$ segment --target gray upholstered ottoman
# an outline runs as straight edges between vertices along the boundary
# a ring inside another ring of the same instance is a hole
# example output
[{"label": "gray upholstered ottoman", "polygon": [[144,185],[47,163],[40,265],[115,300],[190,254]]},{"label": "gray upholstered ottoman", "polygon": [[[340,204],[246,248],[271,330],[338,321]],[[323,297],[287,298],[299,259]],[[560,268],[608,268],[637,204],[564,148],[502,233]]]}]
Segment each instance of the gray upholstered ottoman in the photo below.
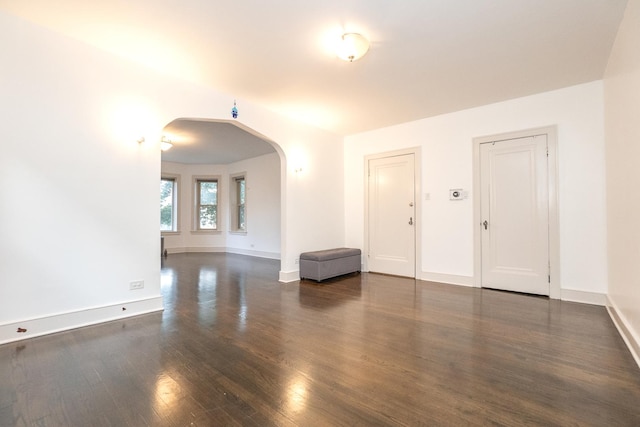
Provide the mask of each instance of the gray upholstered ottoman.
[{"label": "gray upholstered ottoman", "polygon": [[300,255],[300,278],[321,281],[329,278],[360,271],[361,269],[361,250],[350,248],[338,248],[311,252],[305,252]]}]

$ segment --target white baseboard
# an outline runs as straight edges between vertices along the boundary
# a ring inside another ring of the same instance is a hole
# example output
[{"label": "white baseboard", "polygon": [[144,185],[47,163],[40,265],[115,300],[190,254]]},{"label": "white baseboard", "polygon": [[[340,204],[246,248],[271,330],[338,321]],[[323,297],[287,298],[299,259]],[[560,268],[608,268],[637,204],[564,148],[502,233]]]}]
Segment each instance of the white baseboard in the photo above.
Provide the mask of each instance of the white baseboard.
[{"label": "white baseboard", "polygon": [[269,259],[280,260],[280,254],[278,253],[262,251],[251,250],[235,248],[226,248],[226,252],[229,253],[244,255],[256,257]]},{"label": "white baseboard", "polygon": [[420,280],[449,284],[462,286],[473,287],[474,285],[474,278],[471,276],[466,276],[454,275],[439,273],[428,272],[422,271],[421,274]]},{"label": "white baseboard", "polygon": [[300,279],[300,275],[299,270],[296,270],[292,271],[280,271],[279,274],[279,281],[282,282],[286,283],[296,281]]},{"label": "white baseboard", "polygon": [[[591,292],[569,289],[561,289],[561,300],[604,306],[607,304],[607,298],[606,294]],[[464,276],[430,272],[422,271],[419,279],[421,280],[470,287],[474,287],[475,285],[473,276]]]},{"label": "white baseboard", "polygon": [[178,248],[166,248],[168,254],[185,253],[222,253],[226,252],[226,248],[222,247],[182,247]]},{"label": "white baseboard", "polygon": [[[91,308],[70,312],[56,314],[39,318],[29,319],[0,325],[0,344],[12,342],[91,325],[135,316],[163,310],[162,296]],[[17,332],[19,328],[27,332]]]},{"label": "white baseboard", "polygon": [[224,247],[186,247],[185,249],[184,247],[184,252],[189,253],[203,253],[201,252],[215,253],[226,252],[226,248]]},{"label": "white baseboard", "polygon": [[591,292],[569,289],[561,289],[560,292],[560,300],[603,306],[607,305],[607,298],[606,294]]},{"label": "white baseboard", "polygon": [[187,253],[229,253],[252,256],[262,258],[280,260],[280,253],[261,251],[223,247],[182,247],[180,248],[166,248],[168,254]]},{"label": "white baseboard", "polygon": [[619,310],[617,305],[614,301],[611,296],[607,296],[607,302],[606,306],[609,314],[615,326],[625,342],[638,366],[640,367],[640,338],[630,325],[623,313]]}]

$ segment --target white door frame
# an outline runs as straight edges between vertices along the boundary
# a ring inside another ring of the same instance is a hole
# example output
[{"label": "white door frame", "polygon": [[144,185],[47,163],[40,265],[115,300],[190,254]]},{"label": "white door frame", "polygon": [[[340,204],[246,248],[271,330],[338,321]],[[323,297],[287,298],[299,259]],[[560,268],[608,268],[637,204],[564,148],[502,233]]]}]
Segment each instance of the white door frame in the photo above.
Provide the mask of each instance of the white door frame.
[{"label": "white door frame", "polygon": [[560,272],[559,227],[558,198],[558,173],[557,150],[557,126],[550,126],[514,132],[473,138],[473,168],[474,242],[474,287],[482,287],[482,268],[481,225],[480,166],[480,145],[484,143],[521,138],[539,135],[546,135],[548,147],[548,171],[549,223],[549,254],[550,270],[549,297],[555,299],[561,299]]},{"label": "white door frame", "polygon": [[422,160],[420,147],[414,147],[405,149],[368,155],[364,159],[364,175],[365,189],[364,194],[365,198],[364,203],[364,240],[363,263],[363,271],[369,272],[369,181],[368,177],[369,169],[369,161],[379,159],[410,154],[414,154],[414,170],[415,178],[414,182],[415,220],[414,234],[415,242],[415,270],[414,275],[415,279],[421,279],[421,243],[422,239],[421,224],[422,217],[421,210],[421,170]]}]

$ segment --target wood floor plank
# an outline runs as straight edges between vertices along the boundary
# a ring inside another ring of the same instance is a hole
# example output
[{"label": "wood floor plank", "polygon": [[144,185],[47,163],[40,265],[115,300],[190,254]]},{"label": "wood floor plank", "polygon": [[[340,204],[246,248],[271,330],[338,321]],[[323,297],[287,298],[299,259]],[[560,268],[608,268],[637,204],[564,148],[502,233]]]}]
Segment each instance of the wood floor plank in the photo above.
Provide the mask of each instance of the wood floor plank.
[{"label": "wood floor plank", "polygon": [[365,273],[349,275],[320,284],[310,281],[282,284],[277,281],[279,262],[229,254],[173,254],[163,261],[161,284],[166,311],[0,346],[0,426],[220,426],[414,426],[427,425],[640,426],[640,371],[604,308],[484,289],[468,288]]}]

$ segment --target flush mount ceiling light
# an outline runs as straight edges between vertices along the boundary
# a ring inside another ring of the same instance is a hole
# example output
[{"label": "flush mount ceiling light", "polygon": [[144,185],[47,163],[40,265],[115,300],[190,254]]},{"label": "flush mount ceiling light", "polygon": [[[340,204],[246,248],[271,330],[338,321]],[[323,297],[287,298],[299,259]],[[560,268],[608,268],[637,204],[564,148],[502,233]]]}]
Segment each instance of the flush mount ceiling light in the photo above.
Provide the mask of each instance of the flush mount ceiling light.
[{"label": "flush mount ceiling light", "polygon": [[173,146],[172,142],[170,140],[163,136],[161,139],[161,143],[160,145],[161,151],[166,151],[172,148]]},{"label": "flush mount ceiling light", "polygon": [[359,59],[366,54],[369,48],[369,42],[363,35],[356,33],[346,33],[342,35],[336,51],[338,57],[346,61],[352,62]]}]

